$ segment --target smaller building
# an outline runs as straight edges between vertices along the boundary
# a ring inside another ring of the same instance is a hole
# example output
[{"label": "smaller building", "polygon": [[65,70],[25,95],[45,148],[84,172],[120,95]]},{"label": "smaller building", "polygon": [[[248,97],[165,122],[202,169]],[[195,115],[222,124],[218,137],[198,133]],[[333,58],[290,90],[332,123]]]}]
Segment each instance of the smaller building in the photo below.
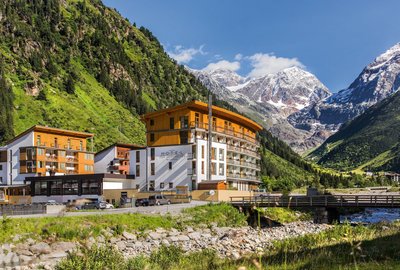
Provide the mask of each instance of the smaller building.
[{"label": "smaller building", "polygon": [[132,144],[116,143],[100,151],[95,154],[95,161],[94,170],[96,174],[122,174],[126,175],[129,174],[130,168],[130,152],[128,151],[139,149],[144,149],[144,147]]},{"label": "smaller building", "polygon": [[19,185],[23,184],[26,177],[39,176],[86,174],[93,173],[94,166],[94,153],[92,152],[93,144],[88,147],[88,139],[92,142],[93,134],[84,132],[74,131],[35,125],[17,136],[11,140],[4,146],[0,148],[0,185]]},{"label": "smaller building", "polygon": [[26,177],[26,184],[30,185],[32,199],[32,203],[44,203],[50,200],[54,200],[59,203],[67,203],[81,199],[100,200],[107,200],[111,202],[119,202],[128,198],[132,198],[137,191],[134,187],[134,176],[121,174],[89,174],[85,175],[73,175],[55,176],[33,177]]}]

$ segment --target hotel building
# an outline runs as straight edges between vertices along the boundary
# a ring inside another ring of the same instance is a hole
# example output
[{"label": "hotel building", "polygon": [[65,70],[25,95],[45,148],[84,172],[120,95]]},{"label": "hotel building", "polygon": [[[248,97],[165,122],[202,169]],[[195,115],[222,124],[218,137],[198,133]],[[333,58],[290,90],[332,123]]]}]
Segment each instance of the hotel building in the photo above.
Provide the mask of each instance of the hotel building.
[{"label": "hotel building", "polygon": [[36,125],[15,137],[4,146],[0,148],[0,185],[13,185],[24,184],[25,177],[83,174],[94,174],[94,154],[91,150],[92,144],[88,150],[87,140],[92,140],[94,134],[40,126]]},{"label": "hotel building", "polygon": [[129,166],[130,168],[130,151],[137,149],[142,149],[146,148],[141,146],[130,144],[116,143],[100,151],[95,154],[95,164],[94,170],[96,174],[100,173],[107,174],[122,174],[127,175],[130,171]]},{"label": "hotel building", "polygon": [[[211,168],[208,168],[208,104],[198,101],[193,101],[178,106],[150,113],[143,116],[147,131],[147,148],[130,150],[130,174],[135,175],[136,187],[141,190],[158,191],[174,189],[178,186],[186,186],[191,190],[197,189],[200,183],[216,183],[225,182],[229,188],[240,190],[250,190],[256,188],[260,182],[259,176],[260,168],[259,144],[255,134],[263,128],[253,121],[241,115],[216,106],[212,106],[212,120]],[[211,169],[211,179],[207,179],[207,171]]]}]

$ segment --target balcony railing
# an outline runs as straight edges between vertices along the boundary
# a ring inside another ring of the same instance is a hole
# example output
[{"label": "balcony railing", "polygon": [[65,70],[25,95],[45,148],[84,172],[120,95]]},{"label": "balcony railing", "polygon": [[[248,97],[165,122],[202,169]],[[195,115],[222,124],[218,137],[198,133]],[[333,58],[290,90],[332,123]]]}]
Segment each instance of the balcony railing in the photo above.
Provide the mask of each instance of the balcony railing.
[{"label": "balcony railing", "polygon": [[228,171],[227,176],[228,179],[240,180],[247,181],[245,180],[256,181],[260,181],[260,178],[254,175],[249,175],[242,173],[229,173]]},{"label": "balcony railing", "polygon": [[[246,141],[254,144],[259,145],[259,142],[248,133],[238,132],[228,127],[222,127],[213,125],[212,127],[212,131],[226,135],[231,136],[235,138],[242,139]],[[198,122],[194,122],[196,121],[190,123],[190,128],[194,128],[203,129],[207,131],[208,129],[208,123]]]},{"label": "balcony railing", "polygon": [[253,151],[248,149],[236,146],[230,145],[228,143],[227,148],[228,149],[226,150],[240,153],[244,153],[249,155],[253,157],[259,158],[259,156],[258,152]]}]

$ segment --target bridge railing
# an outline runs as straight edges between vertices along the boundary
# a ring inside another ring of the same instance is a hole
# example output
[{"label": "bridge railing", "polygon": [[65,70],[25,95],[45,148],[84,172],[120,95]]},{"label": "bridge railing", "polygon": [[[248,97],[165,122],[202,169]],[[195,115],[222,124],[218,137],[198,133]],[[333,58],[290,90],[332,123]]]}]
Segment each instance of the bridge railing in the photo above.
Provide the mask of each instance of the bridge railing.
[{"label": "bridge railing", "polygon": [[241,205],[245,206],[254,205],[262,207],[349,207],[347,206],[356,207],[400,207],[400,195],[327,195],[305,196],[285,196],[267,195],[263,196],[259,195],[260,196],[236,196],[229,198],[232,205]]}]

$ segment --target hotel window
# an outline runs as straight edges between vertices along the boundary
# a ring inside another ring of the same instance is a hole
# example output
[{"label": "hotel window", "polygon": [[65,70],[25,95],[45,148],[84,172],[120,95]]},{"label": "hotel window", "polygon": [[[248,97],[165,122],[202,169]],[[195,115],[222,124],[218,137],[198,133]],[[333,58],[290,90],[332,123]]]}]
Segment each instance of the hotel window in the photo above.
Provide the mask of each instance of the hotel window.
[{"label": "hotel window", "polygon": [[151,148],[150,153],[151,151],[150,155],[151,153],[150,157],[151,155],[151,160],[155,160],[155,148]]},{"label": "hotel window", "polygon": [[162,181],[160,184],[160,189],[163,189],[164,187],[164,183]]},{"label": "hotel window", "polygon": [[37,135],[37,146],[40,146],[41,144],[41,136],[39,135]]},{"label": "hotel window", "polygon": [[150,142],[154,142],[155,140],[155,134],[154,133],[150,133]]},{"label": "hotel window", "polygon": [[169,182],[169,188],[172,189],[173,187],[173,182]]},{"label": "hotel window", "polygon": [[45,162],[41,161],[38,161],[37,166],[39,168],[43,168],[43,163]]},{"label": "hotel window", "polygon": [[0,167],[0,171],[3,170],[3,166],[1,164]]},{"label": "hotel window", "polygon": [[150,121],[150,126],[154,126],[154,120],[152,118]]},{"label": "hotel window", "polygon": [[201,156],[204,160],[205,154],[205,148],[203,144],[201,147]]},{"label": "hotel window", "polygon": [[85,157],[85,159],[88,160],[93,160],[94,159],[94,155],[92,154],[87,154],[86,152]]},{"label": "hotel window", "polygon": [[179,119],[181,119],[181,127],[179,128],[183,129],[187,129],[189,126],[188,120],[188,116],[183,116]]},{"label": "hotel window", "polygon": [[64,195],[77,195],[78,193],[78,181],[76,180],[68,180],[63,183],[63,189]]},{"label": "hotel window", "polygon": [[65,170],[66,164],[64,163],[59,163],[59,166],[61,170]]},{"label": "hotel window", "polygon": [[1,176],[0,178],[0,183],[4,182],[3,181],[3,178]]},{"label": "hotel window", "polygon": [[211,156],[212,160],[216,160],[217,159],[216,156],[217,148],[213,147],[212,148]]},{"label": "hotel window", "polygon": [[38,155],[40,155],[41,156],[45,154],[45,153],[44,149],[40,148],[38,148],[37,151]]},{"label": "hotel window", "polygon": [[188,142],[188,132],[186,131],[180,131],[180,144],[187,144]]},{"label": "hotel window", "polygon": [[155,163],[151,163],[151,175],[154,176],[155,174]]},{"label": "hotel window", "polygon": [[150,191],[154,191],[155,183],[155,181],[153,180],[151,181],[150,181],[149,185],[149,189]]},{"label": "hotel window", "polygon": [[139,163],[140,161],[140,151],[136,151],[136,162]]},{"label": "hotel window", "polygon": [[196,127],[200,127],[200,117],[199,113],[195,113],[195,123]]},{"label": "hotel window", "polygon": [[216,175],[217,173],[217,167],[216,169],[217,164],[214,162],[212,162],[211,165],[211,173],[212,175]]},{"label": "hotel window", "polygon": [[216,129],[217,125],[217,121],[216,117],[213,117],[212,120],[212,126],[214,130]]},{"label": "hotel window", "polygon": [[61,157],[65,157],[66,153],[65,151],[58,151],[58,155]]},{"label": "hotel window", "polygon": [[224,150],[225,149],[221,148],[219,150],[219,159],[220,161],[224,161]]},{"label": "hotel window", "polygon": [[204,174],[205,169],[205,165],[204,161],[202,161],[201,166],[201,174]]},{"label": "hotel window", "polygon": [[91,165],[86,165],[84,166],[85,170],[86,171],[93,171],[93,166]]},{"label": "hotel window", "polygon": [[136,165],[136,175],[134,176],[139,177],[140,177],[140,165]]},{"label": "hotel window", "polygon": [[219,165],[219,175],[222,176],[224,175],[224,165],[225,164],[221,163]]},{"label": "hotel window", "polygon": [[174,117],[171,117],[170,120],[170,129],[174,129],[175,126],[174,121]]},{"label": "hotel window", "polygon": [[168,166],[169,164],[169,170],[173,169],[172,168],[172,162],[169,162]]}]

